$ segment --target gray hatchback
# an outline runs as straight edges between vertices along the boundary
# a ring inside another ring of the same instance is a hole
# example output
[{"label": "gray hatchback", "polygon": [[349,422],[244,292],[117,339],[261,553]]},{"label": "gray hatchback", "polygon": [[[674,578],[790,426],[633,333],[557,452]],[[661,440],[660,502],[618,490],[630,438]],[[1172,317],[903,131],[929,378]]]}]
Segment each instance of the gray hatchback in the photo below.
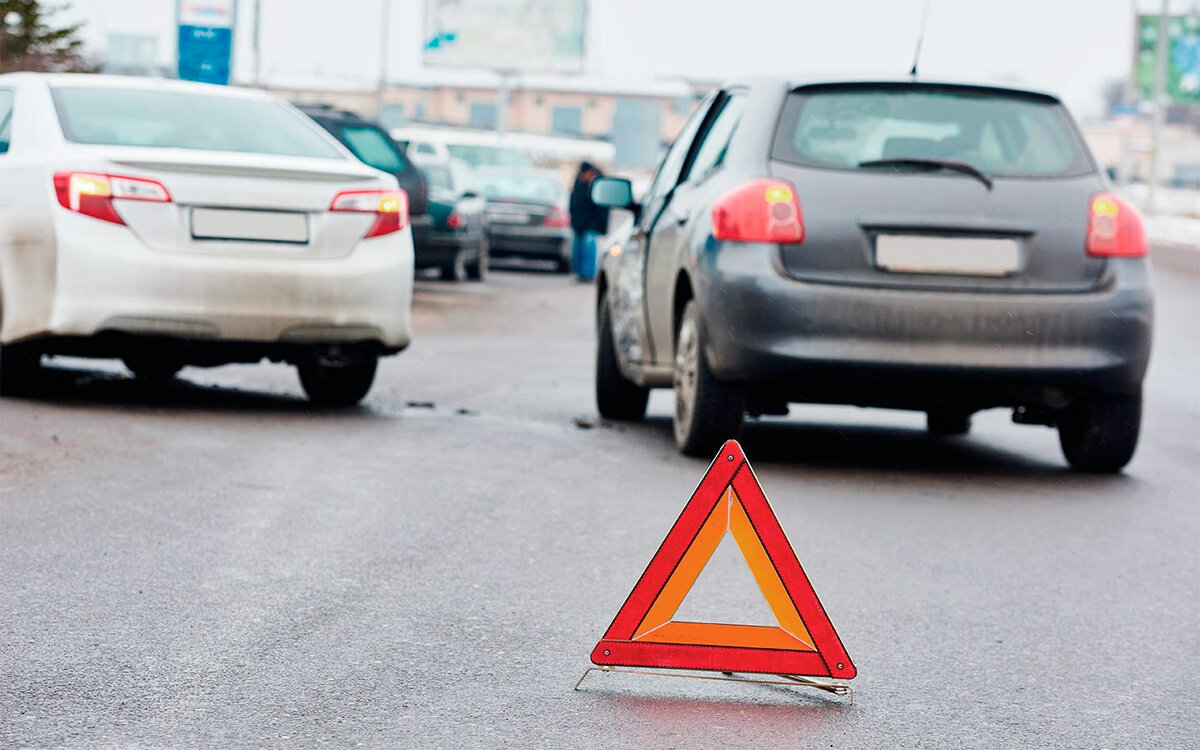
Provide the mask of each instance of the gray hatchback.
[{"label": "gray hatchback", "polygon": [[709,454],[739,430],[745,415],[783,414],[794,401],[924,410],[930,432],[943,435],[966,434],[974,411],[1010,407],[1016,422],[1056,426],[1067,462],[1084,471],[1118,471],[1134,454],[1141,417],[1141,385],[1151,348],[1152,308],[1145,235],[1138,212],[1113,194],[1063,104],[1051,95],[1026,90],[919,81],[804,83],[757,79],[721,88],[702,101],[664,157],[642,202],[635,203],[627,180],[603,178],[592,189],[596,202],[633,211],[634,222],[614,236],[599,274],[596,392],[600,414],[610,419],[640,419],[651,387],[675,387],[674,438],[685,454]]}]

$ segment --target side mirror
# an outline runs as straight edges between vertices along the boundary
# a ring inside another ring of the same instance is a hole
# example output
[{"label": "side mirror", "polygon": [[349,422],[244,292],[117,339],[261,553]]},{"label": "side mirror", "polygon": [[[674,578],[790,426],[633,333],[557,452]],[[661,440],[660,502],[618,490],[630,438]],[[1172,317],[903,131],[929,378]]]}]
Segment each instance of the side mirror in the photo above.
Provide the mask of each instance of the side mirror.
[{"label": "side mirror", "polygon": [[630,209],[634,204],[632,185],[628,179],[620,178],[601,177],[594,181],[591,188],[591,195],[593,202],[599,206],[611,208]]}]

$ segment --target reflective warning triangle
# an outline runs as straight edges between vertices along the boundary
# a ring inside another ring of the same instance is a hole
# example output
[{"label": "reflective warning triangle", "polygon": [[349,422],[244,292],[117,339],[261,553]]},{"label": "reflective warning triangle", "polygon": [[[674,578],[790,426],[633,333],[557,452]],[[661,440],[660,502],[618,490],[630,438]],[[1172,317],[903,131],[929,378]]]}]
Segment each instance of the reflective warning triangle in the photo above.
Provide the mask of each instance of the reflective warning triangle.
[{"label": "reflective warning triangle", "polygon": [[[738,443],[730,440],[723,447],[591,656],[592,663],[603,666],[633,666],[745,672],[851,679],[857,672],[800,564]],[[736,542],[776,620],[776,626],[744,625],[676,621],[673,617],[727,531]]]}]

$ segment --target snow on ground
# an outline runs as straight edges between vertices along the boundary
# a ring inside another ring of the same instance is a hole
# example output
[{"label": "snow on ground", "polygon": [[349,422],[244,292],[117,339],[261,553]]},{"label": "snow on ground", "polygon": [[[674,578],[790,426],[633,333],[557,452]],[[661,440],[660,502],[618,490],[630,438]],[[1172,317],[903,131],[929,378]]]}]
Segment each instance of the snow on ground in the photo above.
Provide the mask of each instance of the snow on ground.
[{"label": "snow on ground", "polygon": [[1179,216],[1160,215],[1147,215],[1145,223],[1146,230],[1151,243],[1176,245],[1189,247],[1200,250],[1200,218]]},{"label": "snow on ground", "polygon": [[1140,208],[1144,212],[1147,235],[1152,243],[1179,245],[1200,249],[1200,190],[1188,190],[1161,188],[1156,193],[1154,211],[1147,210],[1148,190],[1145,185],[1129,185],[1118,188],[1118,192]]}]

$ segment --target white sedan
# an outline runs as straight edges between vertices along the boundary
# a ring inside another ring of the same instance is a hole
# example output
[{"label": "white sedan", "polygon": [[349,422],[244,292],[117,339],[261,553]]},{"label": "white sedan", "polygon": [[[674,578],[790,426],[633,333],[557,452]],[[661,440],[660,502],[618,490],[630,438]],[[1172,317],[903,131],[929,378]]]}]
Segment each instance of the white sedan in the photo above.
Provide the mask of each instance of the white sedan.
[{"label": "white sedan", "polygon": [[34,378],[43,355],[63,354],[121,358],[138,377],[171,377],[184,365],[210,366],[267,359],[295,364],[307,395],[315,402],[346,405],[358,402],[370,390],[379,356],[400,352],[410,341],[413,251],[406,196],[393,177],[367,167],[300,111],[263,92],[172,81],[99,76],[17,73],[0,76],[0,376],[9,385]]}]

